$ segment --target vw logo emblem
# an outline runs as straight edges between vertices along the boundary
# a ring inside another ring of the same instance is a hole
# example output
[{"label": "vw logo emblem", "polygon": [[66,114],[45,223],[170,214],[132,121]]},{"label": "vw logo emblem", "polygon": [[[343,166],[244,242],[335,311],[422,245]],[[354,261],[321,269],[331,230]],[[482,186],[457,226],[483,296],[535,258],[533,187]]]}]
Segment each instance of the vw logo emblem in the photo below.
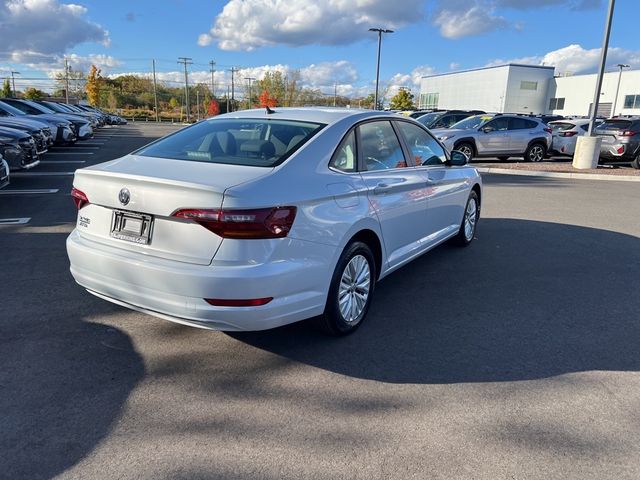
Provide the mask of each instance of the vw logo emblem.
[{"label": "vw logo emblem", "polygon": [[128,204],[130,200],[130,193],[128,189],[126,188],[122,188],[119,193],[118,198],[121,204],[124,206]]}]

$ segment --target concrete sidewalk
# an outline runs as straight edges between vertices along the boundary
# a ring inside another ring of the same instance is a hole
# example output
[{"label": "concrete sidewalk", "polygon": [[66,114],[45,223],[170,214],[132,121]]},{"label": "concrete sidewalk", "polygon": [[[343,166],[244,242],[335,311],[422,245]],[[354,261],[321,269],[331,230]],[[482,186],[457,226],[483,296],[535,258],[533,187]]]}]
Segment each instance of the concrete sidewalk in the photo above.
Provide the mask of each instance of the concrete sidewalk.
[{"label": "concrete sidewalk", "polygon": [[596,169],[578,170],[573,168],[571,162],[565,161],[560,162],[552,160],[538,163],[522,162],[501,162],[496,160],[495,162],[491,161],[472,162],[471,165],[475,166],[480,173],[503,174],[510,175],[533,176],[552,178],[563,178],[593,180],[628,181],[633,181],[640,182],[640,170],[635,169],[628,167],[613,167],[603,166]]}]

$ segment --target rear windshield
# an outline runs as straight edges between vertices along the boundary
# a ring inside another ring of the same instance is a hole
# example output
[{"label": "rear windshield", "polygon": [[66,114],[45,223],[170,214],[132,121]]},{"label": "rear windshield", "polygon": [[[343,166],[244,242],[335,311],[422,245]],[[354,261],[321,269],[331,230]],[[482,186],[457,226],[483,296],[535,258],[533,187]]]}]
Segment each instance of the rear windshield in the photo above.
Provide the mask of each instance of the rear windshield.
[{"label": "rear windshield", "polygon": [[251,166],[273,167],[281,163],[325,126],[324,124],[297,121],[257,119],[213,119],[198,123],[150,145],[133,153],[141,156],[158,157],[179,160]]},{"label": "rear windshield", "polygon": [[597,130],[625,130],[631,128],[632,122],[628,120],[605,120],[603,123],[597,126]]},{"label": "rear windshield", "polygon": [[554,131],[562,131],[569,130],[575,127],[575,125],[571,123],[564,123],[552,122],[554,123],[549,123],[549,125],[552,129]]}]

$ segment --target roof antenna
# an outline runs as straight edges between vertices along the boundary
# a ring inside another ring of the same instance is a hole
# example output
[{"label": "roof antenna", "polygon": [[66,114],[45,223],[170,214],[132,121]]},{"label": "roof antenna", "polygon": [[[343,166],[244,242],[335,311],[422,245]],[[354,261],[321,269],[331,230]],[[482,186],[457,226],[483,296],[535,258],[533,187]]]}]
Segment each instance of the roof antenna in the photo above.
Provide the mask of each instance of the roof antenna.
[{"label": "roof antenna", "polygon": [[273,110],[272,110],[267,104],[266,109],[266,114],[270,114],[277,113]]}]

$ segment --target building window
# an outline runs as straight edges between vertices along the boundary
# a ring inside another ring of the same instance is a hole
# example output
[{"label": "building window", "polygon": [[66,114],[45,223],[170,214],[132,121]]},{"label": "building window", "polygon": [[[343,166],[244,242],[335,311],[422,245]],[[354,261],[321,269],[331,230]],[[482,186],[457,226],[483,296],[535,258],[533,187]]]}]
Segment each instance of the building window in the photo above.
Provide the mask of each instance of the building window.
[{"label": "building window", "polygon": [[420,108],[429,109],[436,109],[438,106],[439,97],[439,93],[427,93],[420,95]]},{"label": "building window", "polygon": [[520,88],[522,90],[530,90],[535,91],[537,90],[538,82],[530,81],[521,81]]},{"label": "building window", "polygon": [[636,94],[638,95],[627,95],[625,96],[624,107],[626,109],[636,109],[640,108],[640,94]]},{"label": "building window", "polygon": [[549,110],[564,110],[565,98],[550,98]]}]

